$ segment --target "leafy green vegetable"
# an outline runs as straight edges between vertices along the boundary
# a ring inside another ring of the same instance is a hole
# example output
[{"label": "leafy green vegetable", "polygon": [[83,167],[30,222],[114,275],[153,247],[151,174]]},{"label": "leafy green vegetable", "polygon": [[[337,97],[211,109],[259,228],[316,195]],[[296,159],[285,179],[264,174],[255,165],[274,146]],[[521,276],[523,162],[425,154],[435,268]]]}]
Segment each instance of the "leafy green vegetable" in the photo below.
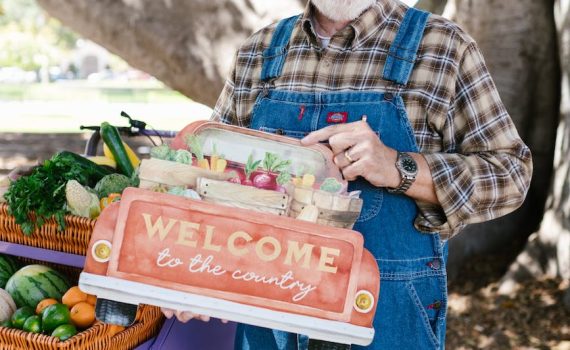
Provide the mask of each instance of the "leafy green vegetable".
[{"label": "leafy green vegetable", "polygon": [[150,153],[151,158],[154,158],[164,160],[169,160],[171,151],[168,145],[164,144],[161,144],[163,145],[153,147],[151,148]]},{"label": "leafy green vegetable", "polygon": [[125,188],[133,186],[133,180],[125,175],[116,173],[117,174],[111,174],[104,177],[98,182],[94,188],[99,198],[103,198],[108,196],[112,193],[117,193],[121,194]]},{"label": "leafy green vegetable", "polygon": [[192,155],[189,151],[182,149],[180,149],[175,152],[174,161],[175,161],[182,164],[192,164]]},{"label": "leafy green vegetable", "polygon": [[326,178],[323,182],[320,187],[321,190],[332,193],[338,193],[342,188],[342,184],[335,179],[333,178]]},{"label": "leafy green vegetable", "polygon": [[277,177],[276,181],[278,185],[282,186],[286,184],[290,181],[292,177],[290,173],[288,172],[281,172]]},{"label": "leafy green vegetable", "polygon": [[259,165],[261,162],[260,160],[254,161],[253,160],[253,156],[251,153],[248,158],[247,162],[244,169],[246,180],[249,180],[251,175],[259,166]]},{"label": "leafy green vegetable", "polygon": [[189,146],[191,151],[196,157],[199,161],[204,159],[204,156],[202,148],[200,141],[196,135],[189,135],[186,140],[187,141],[187,145]]},{"label": "leafy green vegetable", "polygon": [[280,160],[278,155],[273,153],[267,152],[266,151],[262,167],[266,170],[270,172],[281,172],[286,171],[291,164],[291,161],[289,160],[284,161]]},{"label": "leafy green vegetable", "polygon": [[[41,165],[35,168],[30,176],[24,176],[13,182],[4,196],[7,202],[9,211],[15,218],[16,223],[21,225],[22,231],[27,235],[31,234],[37,227],[41,227],[47,219],[54,217],[61,231],[65,226],[64,218],[66,213],[66,198],[65,187],[68,180],[76,180],[83,186],[87,185],[92,175],[80,164],[67,157],[59,157],[55,155],[51,160],[47,160]],[[30,216],[31,212],[35,212],[35,220]]]}]

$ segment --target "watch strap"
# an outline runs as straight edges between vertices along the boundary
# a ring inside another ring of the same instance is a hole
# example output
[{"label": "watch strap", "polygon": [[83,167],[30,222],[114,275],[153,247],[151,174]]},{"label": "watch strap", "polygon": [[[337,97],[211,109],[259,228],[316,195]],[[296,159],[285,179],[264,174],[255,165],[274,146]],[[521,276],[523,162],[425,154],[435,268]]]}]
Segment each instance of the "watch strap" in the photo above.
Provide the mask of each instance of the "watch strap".
[{"label": "watch strap", "polygon": [[396,167],[401,175],[401,181],[397,188],[385,188],[389,193],[396,194],[401,194],[406,192],[411,186],[415,180],[417,176],[411,176],[403,172],[398,165],[402,157],[406,157],[412,159],[414,159],[410,155],[404,152],[398,152],[396,163]]}]

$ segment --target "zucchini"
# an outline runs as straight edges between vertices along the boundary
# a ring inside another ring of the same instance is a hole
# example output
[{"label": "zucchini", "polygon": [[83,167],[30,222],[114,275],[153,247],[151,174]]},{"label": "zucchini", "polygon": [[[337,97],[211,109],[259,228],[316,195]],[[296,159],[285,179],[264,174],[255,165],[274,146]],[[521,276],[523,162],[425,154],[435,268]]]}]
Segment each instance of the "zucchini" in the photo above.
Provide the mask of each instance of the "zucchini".
[{"label": "zucchini", "polygon": [[109,148],[117,165],[118,170],[123,174],[129,177],[131,177],[134,171],[134,168],[130,160],[127,152],[124,145],[117,128],[111,125],[107,122],[102,122],[100,129],[100,133],[104,142]]},{"label": "zucchini", "polygon": [[101,179],[105,176],[113,173],[112,171],[95,163],[92,161],[82,156],[72,152],[66,151],[62,151],[58,153],[53,157],[63,160],[67,160],[76,164],[84,170],[85,174],[87,174],[89,178],[89,186],[93,186]]}]

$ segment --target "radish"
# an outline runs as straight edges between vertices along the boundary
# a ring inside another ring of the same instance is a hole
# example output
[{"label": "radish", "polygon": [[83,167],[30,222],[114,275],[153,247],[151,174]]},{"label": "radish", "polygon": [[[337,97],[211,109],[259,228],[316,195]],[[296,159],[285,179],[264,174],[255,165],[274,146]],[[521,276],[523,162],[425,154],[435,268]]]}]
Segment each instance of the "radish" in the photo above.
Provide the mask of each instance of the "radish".
[{"label": "radish", "polygon": [[227,181],[238,184],[242,184],[242,181],[239,176],[237,176],[235,177],[231,178]]},{"label": "radish", "polygon": [[257,188],[270,190],[274,190],[276,186],[275,179],[276,178],[272,176],[268,173],[266,172],[262,172],[258,174],[253,178],[253,186]]}]

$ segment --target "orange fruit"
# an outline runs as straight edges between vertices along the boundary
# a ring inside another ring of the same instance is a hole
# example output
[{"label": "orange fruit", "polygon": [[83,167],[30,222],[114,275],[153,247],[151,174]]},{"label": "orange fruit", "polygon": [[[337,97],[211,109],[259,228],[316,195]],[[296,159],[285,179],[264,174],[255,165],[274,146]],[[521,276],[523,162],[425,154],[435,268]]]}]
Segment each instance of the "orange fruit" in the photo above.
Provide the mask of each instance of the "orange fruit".
[{"label": "orange fruit", "polygon": [[46,298],[48,299],[43,299],[36,307],[36,311],[35,309],[36,314],[40,314],[40,316],[42,312],[47,306],[51,305],[56,304],[59,302],[55,299],[51,298]]},{"label": "orange fruit", "polygon": [[110,324],[109,327],[109,334],[111,337],[124,330],[125,328],[125,327],[118,325]]},{"label": "orange fruit", "polygon": [[81,328],[86,328],[90,326],[94,323],[95,319],[95,310],[94,306],[88,303],[83,301],[76,304],[72,307],[70,313],[72,322],[76,327]]},{"label": "orange fruit", "polygon": [[75,286],[71,288],[63,295],[62,299],[62,303],[66,305],[70,308],[80,302],[85,302],[87,299],[87,294],[81,291],[78,286]]},{"label": "orange fruit", "polygon": [[87,294],[87,298],[86,302],[94,306],[95,306],[97,299],[98,298],[94,295]]}]

